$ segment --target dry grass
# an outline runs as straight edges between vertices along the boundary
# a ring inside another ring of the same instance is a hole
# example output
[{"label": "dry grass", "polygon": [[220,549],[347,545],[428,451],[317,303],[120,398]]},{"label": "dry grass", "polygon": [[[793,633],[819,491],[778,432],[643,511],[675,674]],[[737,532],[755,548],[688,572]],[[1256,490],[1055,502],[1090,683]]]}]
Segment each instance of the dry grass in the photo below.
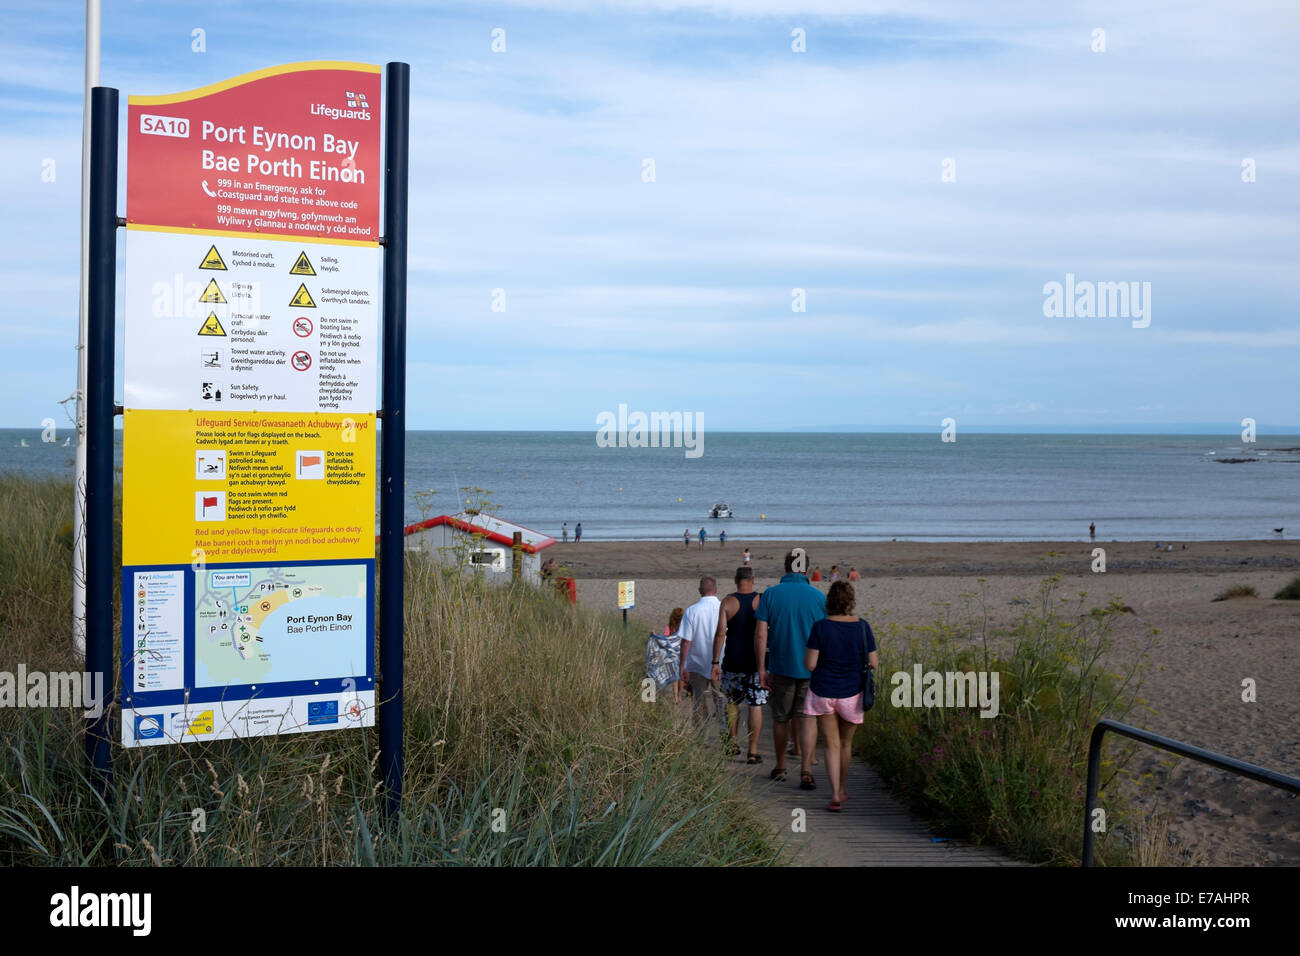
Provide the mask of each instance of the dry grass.
[{"label": "dry grass", "polygon": [[1254,586],[1248,585],[1236,585],[1227,589],[1211,600],[1217,602],[1240,598],[1248,598],[1258,597],[1258,591]]},{"label": "dry grass", "polygon": [[1134,865],[1142,867],[1196,867],[1205,865],[1205,854],[1202,848],[1179,848],[1169,829],[1172,816],[1167,810],[1146,815],[1137,825],[1134,841]]},{"label": "dry grass", "polygon": [[[101,799],[84,777],[79,714],[70,710],[0,710],[0,863],[102,865],[599,864],[746,865],[774,863],[778,848],[743,792],[727,777],[722,757],[675,721],[668,706],[643,703],[640,692],[642,637],[627,638],[614,618],[571,607],[546,592],[522,586],[498,590],[413,558],[406,566],[406,780],[402,818],[386,823],[374,770],[378,755],[374,730],[353,730],[128,750],[116,747],[116,776],[107,796]],[[71,670],[69,541],[58,530],[69,518],[72,491],[67,484],[0,476],[0,587],[0,670]]]}]

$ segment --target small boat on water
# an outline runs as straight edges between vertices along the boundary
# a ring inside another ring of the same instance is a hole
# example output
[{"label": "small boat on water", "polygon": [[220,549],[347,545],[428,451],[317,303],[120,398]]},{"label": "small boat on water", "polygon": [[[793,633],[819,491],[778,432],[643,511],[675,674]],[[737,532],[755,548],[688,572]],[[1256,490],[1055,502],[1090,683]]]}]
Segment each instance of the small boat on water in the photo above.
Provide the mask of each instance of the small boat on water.
[{"label": "small boat on water", "polygon": [[710,510],[709,517],[714,519],[727,518],[733,517],[733,513],[729,506],[723,502],[717,502]]}]

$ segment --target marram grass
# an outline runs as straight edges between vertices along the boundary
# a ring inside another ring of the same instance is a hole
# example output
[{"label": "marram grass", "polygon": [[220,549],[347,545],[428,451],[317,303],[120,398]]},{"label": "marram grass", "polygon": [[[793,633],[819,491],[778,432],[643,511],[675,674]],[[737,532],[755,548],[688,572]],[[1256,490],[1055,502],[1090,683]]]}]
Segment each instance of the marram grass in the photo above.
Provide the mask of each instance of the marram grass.
[{"label": "marram grass", "polygon": [[[378,756],[373,728],[126,750],[116,745],[115,782],[103,798],[85,778],[79,711],[0,709],[0,865],[766,865],[777,861],[779,847],[714,747],[703,746],[665,705],[643,702],[640,687],[643,636],[627,637],[615,621],[526,586],[494,588],[452,574],[427,561],[409,555],[406,572],[405,794],[401,818],[387,821],[374,770]],[[75,670],[71,648],[70,483],[0,475],[0,670]]]}]

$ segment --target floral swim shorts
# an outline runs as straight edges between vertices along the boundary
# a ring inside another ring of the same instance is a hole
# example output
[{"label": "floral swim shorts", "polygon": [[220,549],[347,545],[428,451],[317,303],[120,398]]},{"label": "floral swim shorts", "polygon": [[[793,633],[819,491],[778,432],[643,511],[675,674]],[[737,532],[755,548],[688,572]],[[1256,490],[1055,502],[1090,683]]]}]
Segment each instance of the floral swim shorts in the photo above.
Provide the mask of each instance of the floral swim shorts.
[{"label": "floral swim shorts", "polygon": [[734,705],[763,706],[768,700],[768,691],[762,688],[757,673],[729,672],[723,671],[721,679],[721,688],[725,694],[729,703]]}]

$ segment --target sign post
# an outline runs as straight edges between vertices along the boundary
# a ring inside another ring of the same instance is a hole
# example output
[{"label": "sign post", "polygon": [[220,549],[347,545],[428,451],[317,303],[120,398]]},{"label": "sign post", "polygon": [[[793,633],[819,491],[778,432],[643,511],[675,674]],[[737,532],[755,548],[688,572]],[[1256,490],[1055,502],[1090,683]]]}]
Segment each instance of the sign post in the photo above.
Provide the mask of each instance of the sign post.
[{"label": "sign post", "polygon": [[623,625],[626,630],[628,618],[628,610],[635,607],[634,587],[635,581],[620,581],[618,584],[618,606],[622,611]]},{"label": "sign post", "polygon": [[[118,90],[96,86],[91,92],[91,117],[88,254],[86,420],[87,467],[85,544],[86,550],[86,669],[98,686],[110,688],[113,669],[113,623],[114,399],[118,122]],[[112,782],[112,729],[109,710],[104,707],[98,716],[88,720],[84,740],[90,776],[102,794]]]},{"label": "sign post", "polygon": [[[375,442],[379,333],[380,67],[329,61],[276,66],[181,94],[129,98],[123,482],[123,563],[122,744],[136,746],[371,726],[375,719]],[[401,409],[384,430],[386,475],[391,430],[399,437],[393,461],[401,488]],[[401,573],[383,589],[396,588],[400,615]]]},{"label": "sign post", "polygon": [[396,820],[401,804],[404,770],[403,722],[404,498],[406,318],[409,140],[409,64],[394,62],[387,65],[384,107],[385,132],[384,247],[384,337],[381,528],[381,694],[379,706],[380,762],[389,819]]}]

